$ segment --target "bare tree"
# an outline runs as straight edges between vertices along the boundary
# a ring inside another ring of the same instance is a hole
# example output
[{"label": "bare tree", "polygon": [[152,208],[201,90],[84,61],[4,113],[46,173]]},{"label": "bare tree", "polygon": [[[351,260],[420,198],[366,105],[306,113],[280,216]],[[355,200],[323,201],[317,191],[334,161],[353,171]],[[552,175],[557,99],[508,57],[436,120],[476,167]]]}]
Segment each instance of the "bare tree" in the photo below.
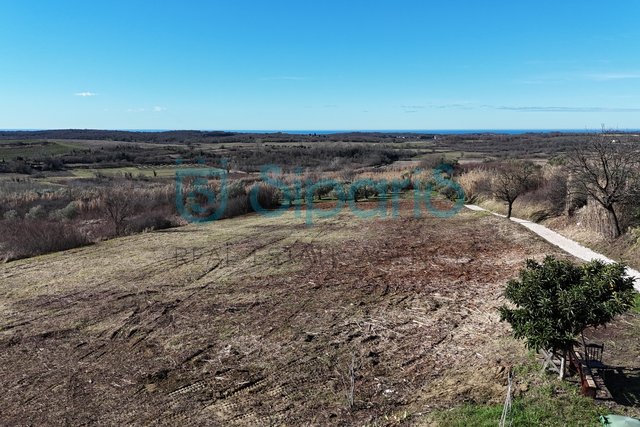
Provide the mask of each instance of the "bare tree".
[{"label": "bare tree", "polygon": [[133,188],[129,187],[119,188],[113,187],[104,190],[101,195],[104,210],[107,217],[113,225],[115,234],[119,236],[122,235],[125,229],[126,220],[134,214],[136,207],[136,202]]},{"label": "bare tree", "polygon": [[595,201],[607,211],[612,219],[615,229],[615,237],[622,235],[622,228],[620,214],[623,206],[636,202],[639,194],[640,182],[640,144],[617,140],[603,130],[602,134],[590,138],[587,142],[576,149],[569,158],[568,163],[572,179],[572,186],[571,191],[576,194]]},{"label": "bare tree", "polygon": [[495,171],[495,175],[492,180],[491,186],[494,197],[507,203],[508,207],[507,217],[510,218],[512,213],[513,204],[519,196],[527,192],[536,189],[540,182],[540,176],[539,169],[532,162],[518,161],[509,161],[501,164]]}]

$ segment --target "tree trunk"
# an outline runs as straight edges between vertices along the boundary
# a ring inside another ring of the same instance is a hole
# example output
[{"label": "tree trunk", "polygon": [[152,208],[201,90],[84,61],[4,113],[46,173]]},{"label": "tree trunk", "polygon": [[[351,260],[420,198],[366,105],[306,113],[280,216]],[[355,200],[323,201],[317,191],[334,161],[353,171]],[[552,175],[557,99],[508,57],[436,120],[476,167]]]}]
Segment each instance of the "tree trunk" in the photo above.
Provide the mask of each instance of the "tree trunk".
[{"label": "tree trunk", "polygon": [[509,218],[510,220],[512,213],[513,201],[509,202],[508,203],[508,209],[507,218]]},{"label": "tree trunk", "polygon": [[619,237],[622,233],[618,217],[613,206],[609,206],[611,207],[607,207],[607,209],[611,214],[613,218],[615,227],[615,238]]}]

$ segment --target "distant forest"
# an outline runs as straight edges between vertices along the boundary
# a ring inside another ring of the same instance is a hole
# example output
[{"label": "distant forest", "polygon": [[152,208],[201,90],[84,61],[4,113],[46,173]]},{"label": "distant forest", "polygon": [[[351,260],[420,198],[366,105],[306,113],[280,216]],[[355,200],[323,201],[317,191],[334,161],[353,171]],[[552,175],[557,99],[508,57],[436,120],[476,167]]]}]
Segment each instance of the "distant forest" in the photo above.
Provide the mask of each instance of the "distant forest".
[{"label": "distant forest", "polygon": [[415,140],[424,140],[443,139],[449,142],[461,142],[467,140],[486,140],[506,142],[525,139],[530,140],[547,140],[568,137],[573,138],[585,135],[581,133],[571,133],[551,132],[543,133],[505,134],[477,133],[445,135],[430,133],[396,132],[391,133],[381,132],[357,132],[322,134],[290,134],[281,132],[269,133],[251,133],[237,132],[184,130],[152,132],[134,131],[96,130],[69,129],[65,130],[17,131],[0,131],[0,140],[31,140],[54,139],[77,140],[94,140],[157,143],[217,143],[262,142],[310,142],[314,141],[335,142],[401,142],[408,139]]},{"label": "distant forest", "polygon": [[259,140],[266,142],[300,142],[321,141],[364,142],[388,141],[408,137],[420,139],[433,139],[434,135],[422,135],[403,133],[379,133],[361,132],[326,134],[289,134],[280,132],[272,133],[255,133],[212,131],[198,131],[186,130],[151,132],[139,131],[88,130],[70,129],[68,130],[15,131],[0,131],[0,140],[30,140],[53,139],[78,140],[97,140],[131,142],[164,143],[224,143],[255,142]]}]

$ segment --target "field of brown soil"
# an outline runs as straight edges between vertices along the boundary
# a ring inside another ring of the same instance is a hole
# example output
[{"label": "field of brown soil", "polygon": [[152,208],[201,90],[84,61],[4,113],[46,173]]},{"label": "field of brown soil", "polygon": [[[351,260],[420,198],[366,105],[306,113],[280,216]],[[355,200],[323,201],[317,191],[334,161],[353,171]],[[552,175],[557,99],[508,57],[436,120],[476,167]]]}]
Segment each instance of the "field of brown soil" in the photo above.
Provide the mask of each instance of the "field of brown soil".
[{"label": "field of brown soil", "polygon": [[0,265],[0,425],[60,424],[145,425],[390,425],[409,417],[412,423],[421,424],[421,414],[467,401],[498,402],[503,399],[508,368],[522,359],[524,347],[510,338],[507,324],[500,323],[495,308],[503,303],[501,295],[506,280],[515,276],[526,258],[560,253],[516,224],[480,213],[463,212],[451,219],[413,218],[410,206],[405,206],[399,219],[358,219],[348,213],[318,221],[310,228],[291,211],[279,218],[245,217],[122,238],[79,249]]}]

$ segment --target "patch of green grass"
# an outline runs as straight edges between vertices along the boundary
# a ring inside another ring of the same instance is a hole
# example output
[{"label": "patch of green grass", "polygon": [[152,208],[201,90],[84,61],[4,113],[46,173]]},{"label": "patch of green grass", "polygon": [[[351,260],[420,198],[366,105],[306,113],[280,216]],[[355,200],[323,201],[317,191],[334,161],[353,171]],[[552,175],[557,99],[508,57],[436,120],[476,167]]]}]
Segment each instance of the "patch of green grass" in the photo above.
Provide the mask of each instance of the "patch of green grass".
[{"label": "patch of green grass", "polygon": [[[534,356],[530,355],[529,359],[524,365],[514,368],[514,379],[518,385],[527,384],[526,392],[513,399],[510,417],[513,426],[568,426],[599,426],[599,416],[608,413],[606,409],[597,405],[593,399],[584,397],[580,393],[579,387],[575,384],[559,380],[553,375],[540,372],[540,367]],[[499,423],[503,408],[503,404],[468,404],[450,410],[434,413],[434,418],[441,427],[495,426]]]},{"label": "patch of green grass", "polygon": [[438,422],[438,426],[463,427],[471,426],[482,427],[494,427],[498,425],[502,414],[502,406],[498,405],[479,405],[467,404],[449,411],[444,411],[436,414],[434,418]]},{"label": "patch of green grass", "polygon": [[631,311],[636,314],[640,314],[640,293],[637,293],[635,299],[635,303]]},{"label": "patch of green grass", "polygon": [[[603,409],[597,406],[592,399],[581,396],[578,391],[576,386],[570,385],[549,384],[530,391],[524,396],[514,399],[509,419],[513,420],[512,426],[563,426],[599,426],[599,416],[604,414]],[[503,405],[478,405],[468,404],[449,411],[444,411],[437,414],[435,418],[441,427],[495,426],[499,423],[503,409]]]},{"label": "patch of green grass", "polygon": [[27,141],[23,142],[19,141],[14,141],[8,144],[5,140],[5,144],[0,145],[0,158],[7,160],[5,161],[13,160],[19,157],[26,159],[33,159],[64,154],[75,149],[81,149],[80,146],[69,143],[64,143],[41,141]]}]

